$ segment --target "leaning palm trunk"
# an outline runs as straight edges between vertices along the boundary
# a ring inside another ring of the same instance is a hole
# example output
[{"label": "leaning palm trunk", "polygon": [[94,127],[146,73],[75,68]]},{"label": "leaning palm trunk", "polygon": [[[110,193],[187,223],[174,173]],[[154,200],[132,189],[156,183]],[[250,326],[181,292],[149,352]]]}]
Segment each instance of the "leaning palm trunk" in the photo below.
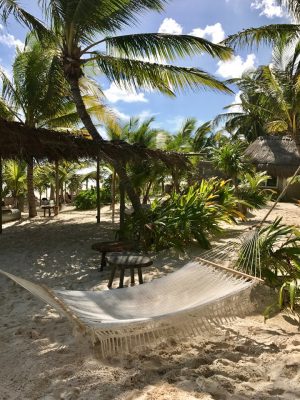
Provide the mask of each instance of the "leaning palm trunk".
[{"label": "leaning palm trunk", "polygon": [[[70,77],[66,72],[68,81],[70,85],[73,98],[78,114],[84,125],[87,130],[93,139],[95,141],[99,142],[103,141],[92,120],[88,112],[87,111],[81,95],[79,84],[79,78],[75,76]],[[137,213],[141,207],[141,203],[139,197],[135,191],[129,178],[126,171],[126,167],[123,163],[116,160],[108,159],[108,156],[106,160],[112,164],[122,183],[126,191],[134,209]]]},{"label": "leaning palm trunk", "polygon": [[34,165],[33,164],[33,158],[30,158],[27,163],[27,198],[28,202],[29,218],[32,218],[37,216],[36,204],[34,191],[33,174]]}]

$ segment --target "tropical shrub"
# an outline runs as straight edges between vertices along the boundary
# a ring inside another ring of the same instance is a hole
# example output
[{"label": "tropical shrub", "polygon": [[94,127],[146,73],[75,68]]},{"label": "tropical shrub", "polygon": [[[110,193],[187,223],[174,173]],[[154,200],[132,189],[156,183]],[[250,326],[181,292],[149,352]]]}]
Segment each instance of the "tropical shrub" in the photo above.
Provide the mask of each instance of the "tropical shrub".
[{"label": "tropical shrub", "polygon": [[[282,218],[277,218],[273,223],[262,228],[259,232],[259,251],[261,271],[262,278],[265,280],[266,284],[278,290],[278,302],[272,305],[266,309],[266,315],[275,309],[280,309],[287,305],[293,310],[296,304],[300,299],[300,288],[299,284],[300,276],[300,231],[292,226],[287,226],[281,223]],[[241,252],[240,258],[244,256]]]},{"label": "tropical shrub", "polygon": [[101,203],[104,204],[110,204],[112,200],[111,182],[112,180],[110,175],[108,178],[104,179],[104,181],[100,191],[100,195]]},{"label": "tropical shrub", "polygon": [[274,191],[263,186],[265,182],[270,178],[265,172],[259,172],[257,173],[245,173],[242,178],[238,186],[237,193],[238,198],[239,198],[247,203],[247,208],[252,209],[257,209],[265,206],[270,199]]},{"label": "tropical shrub", "polygon": [[171,247],[182,249],[188,244],[198,242],[202,247],[206,248],[210,247],[209,237],[221,231],[220,221],[234,222],[236,218],[243,218],[243,216],[238,210],[238,206],[239,200],[233,195],[233,189],[227,181],[220,180],[213,178],[209,180],[203,180],[200,185],[192,186],[183,193],[172,193],[167,200],[157,200],[152,203],[151,208],[143,210],[139,215],[134,215],[127,220],[126,226],[127,234],[132,238],[139,238],[142,246],[147,248],[152,247],[156,250]]},{"label": "tropical shrub", "polygon": [[220,147],[213,150],[212,159],[214,167],[218,170],[224,173],[227,178],[231,178],[235,187],[236,192],[237,190],[238,182],[238,178],[243,174],[251,171],[252,167],[250,164],[245,162],[244,152],[247,146],[247,143],[239,140],[235,141],[229,141],[225,143]]},{"label": "tropical shrub", "polygon": [[[96,190],[94,189],[91,189],[82,191],[75,197],[74,202],[75,207],[79,210],[85,210],[92,209],[96,208],[97,202],[97,197]],[[109,204],[111,201],[111,190],[109,186],[105,185],[104,186],[100,191],[100,201],[101,205],[105,204]]]},{"label": "tropical shrub", "polygon": [[282,224],[282,218],[277,218],[272,224],[268,225],[260,230],[259,237],[260,259],[262,271],[262,276],[265,278],[267,283],[273,286],[280,286],[283,280],[287,280],[300,279],[300,232],[295,227]]},{"label": "tropical shrub", "polygon": [[74,202],[75,207],[79,210],[83,210],[94,209],[96,206],[96,191],[93,189],[89,189],[91,190],[86,190],[82,191],[75,197]]}]

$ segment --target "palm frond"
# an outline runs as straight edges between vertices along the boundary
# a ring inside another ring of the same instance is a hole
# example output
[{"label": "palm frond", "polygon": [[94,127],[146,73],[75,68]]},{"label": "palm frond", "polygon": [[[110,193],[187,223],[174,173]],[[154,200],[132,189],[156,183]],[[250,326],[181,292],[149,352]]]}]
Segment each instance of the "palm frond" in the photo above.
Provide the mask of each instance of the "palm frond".
[{"label": "palm frond", "polygon": [[136,90],[139,88],[158,90],[166,94],[173,96],[176,91],[183,91],[187,88],[191,89],[208,88],[229,93],[233,92],[224,84],[211,75],[205,72],[195,68],[179,67],[171,65],[165,65],[128,59],[112,57],[98,53],[94,58],[102,72],[107,76],[109,80],[130,90]]},{"label": "palm frond", "polygon": [[268,133],[285,133],[287,132],[289,127],[286,121],[282,120],[275,120],[268,122],[265,124],[265,128]]},{"label": "palm frond", "polygon": [[44,25],[41,21],[29,13],[20,6],[16,0],[0,0],[0,13],[2,21],[5,23],[10,15],[13,15],[16,20],[31,29],[34,29],[38,37],[41,39],[52,36],[50,32]]},{"label": "palm frond", "polygon": [[287,43],[292,40],[299,38],[300,34],[300,25],[286,24],[275,24],[271,25],[263,26],[256,28],[252,28],[246,29],[236,34],[231,35],[226,38],[223,42],[224,45],[235,48],[248,46],[249,47],[258,46],[259,44],[263,44],[272,45],[281,42]]},{"label": "palm frond", "polygon": [[217,57],[223,60],[227,60],[231,57],[232,53],[231,49],[222,45],[214,44],[205,39],[188,35],[176,35],[157,33],[149,33],[145,34],[135,34],[122,36],[108,37],[104,39],[107,46],[107,54],[113,56],[128,58],[143,59],[153,59],[159,63],[161,59],[168,62],[174,60],[179,57],[193,56],[200,53],[205,52],[214,57]]}]

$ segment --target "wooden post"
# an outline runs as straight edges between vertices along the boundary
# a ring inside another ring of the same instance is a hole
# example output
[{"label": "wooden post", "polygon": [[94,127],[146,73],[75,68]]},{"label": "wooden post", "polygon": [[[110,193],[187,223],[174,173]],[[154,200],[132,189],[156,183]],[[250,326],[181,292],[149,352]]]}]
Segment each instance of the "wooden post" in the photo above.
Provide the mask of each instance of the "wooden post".
[{"label": "wooden post", "polygon": [[112,178],[112,188],[111,192],[112,196],[112,201],[111,205],[112,213],[112,222],[114,225],[115,219],[115,206],[116,188],[116,173],[115,169],[113,169]]},{"label": "wooden post", "polygon": [[97,157],[97,161],[96,180],[96,188],[97,206],[97,213],[96,220],[97,218],[97,223],[100,224],[101,203],[100,192],[100,157],[98,153]]},{"label": "wooden post", "polygon": [[55,212],[56,216],[59,212],[59,164],[57,159],[55,162],[55,204],[56,202]]},{"label": "wooden post", "polygon": [[125,215],[125,189],[123,184],[120,180],[119,186],[120,200],[120,223],[119,227],[120,231],[120,239],[123,239],[124,233]]},{"label": "wooden post", "polygon": [[1,204],[0,211],[0,234],[2,234],[2,200],[3,192],[2,185],[3,181],[2,172],[2,158],[0,154],[0,200]]}]

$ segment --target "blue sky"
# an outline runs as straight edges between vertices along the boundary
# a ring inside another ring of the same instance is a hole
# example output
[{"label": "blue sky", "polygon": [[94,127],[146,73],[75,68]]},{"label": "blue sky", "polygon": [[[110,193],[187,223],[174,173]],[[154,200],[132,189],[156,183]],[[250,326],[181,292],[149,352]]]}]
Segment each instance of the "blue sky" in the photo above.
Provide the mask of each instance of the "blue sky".
[{"label": "blue sky", "polygon": [[[162,32],[178,34],[194,34],[208,39],[217,42],[223,39],[228,35],[249,27],[259,26],[274,23],[284,23],[288,21],[285,11],[276,5],[276,0],[170,0],[163,13],[146,13],[140,16],[138,25],[121,33],[146,32]],[[172,132],[176,132],[186,117],[196,117],[200,123],[209,120],[222,111],[223,107],[236,101],[234,96],[227,95],[207,90],[193,92],[189,91],[183,94],[179,94],[175,99],[156,93],[128,93],[100,77],[101,84],[107,97],[107,102],[124,121],[128,120],[131,116],[139,116],[144,117],[155,116],[157,126]],[[221,80],[240,76],[243,71],[253,68],[261,64],[269,63],[271,59],[271,51],[267,48],[260,48],[258,52],[252,49],[245,49],[237,52],[231,61],[224,63],[205,55],[201,55],[192,59],[178,60],[177,65],[198,67],[216,76]],[[21,45],[26,33],[25,29],[11,19],[7,27],[1,27],[0,34],[0,63],[3,69],[9,73],[15,52],[15,47]],[[23,0],[23,6],[37,16],[41,15],[39,10],[32,5],[38,1]]]}]

